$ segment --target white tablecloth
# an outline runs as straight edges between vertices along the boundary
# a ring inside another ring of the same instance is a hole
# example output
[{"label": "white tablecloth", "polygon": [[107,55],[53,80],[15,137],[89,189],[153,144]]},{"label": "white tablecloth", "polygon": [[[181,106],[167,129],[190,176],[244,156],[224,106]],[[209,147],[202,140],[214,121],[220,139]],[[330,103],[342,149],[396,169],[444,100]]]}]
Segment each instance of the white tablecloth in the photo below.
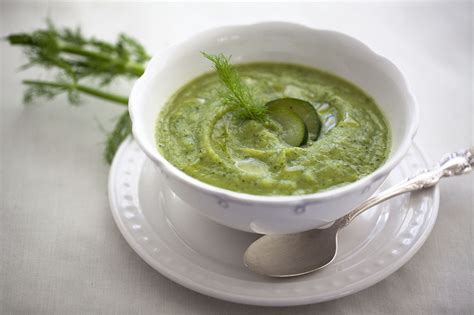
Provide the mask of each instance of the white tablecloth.
[{"label": "white tablecloth", "polygon": [[[111,216],[107,198],[107,177],[109,168],[102,160],[103,136],[98,121],[110,129],[112,118],[121,112],[115,106],[87,97],[82,107],[72,108],[63,97],[26,107],[22,105],[22,78],[38,78],[38,72],[17,73],[18,68],[25,60],[19,50],[1,42],[1,87],[0,242],[0,314],[82,314],[93,313],[152,314],[314,314],[323,311],[339,314],[467,314],[473,312],[473,176],[445,180],[441,185],[441,200],[439,216],[431,236],[416,256],[397,272],[378,284],[354,295],[321,304],[287,308],[266,308],[240,305],[217,300],[188,290],[160,275],[137,256],[121,236]],[[416,141],[433,161],[444,153],[473,145],[473,7],[472,3],[373,3],[369,2],[309,4],[198,4],[104,3],[95,1],[84,3],[44,3],[11,1],[0,3],[1,37],[13,32],[32,30],[43,25],[47,14],[59,25],[82,25],[84,33],[108,39],[123,31],[139,39],[151,53],[201,30],[214,26],[268,20],[282,20],[302,23],[315,27],[342,31],[360,39],[391,59],[404,71],[421,107],[421,124]],[[128,85],[122,83],[123,93],[128,93]]]}]

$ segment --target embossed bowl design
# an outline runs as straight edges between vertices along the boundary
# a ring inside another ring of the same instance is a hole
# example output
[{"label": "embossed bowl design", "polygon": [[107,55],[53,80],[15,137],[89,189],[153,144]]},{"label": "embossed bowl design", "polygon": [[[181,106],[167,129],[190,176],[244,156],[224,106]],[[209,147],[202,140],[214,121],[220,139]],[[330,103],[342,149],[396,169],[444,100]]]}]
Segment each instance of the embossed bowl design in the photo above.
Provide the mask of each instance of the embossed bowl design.
[{"label": "embossed bowl design", "polygon": [[[375,192],[394,167],[399,163],[411,145],[418,126],[418,107],[400,70],[387,59],[377,54],[361,42],[344,34],[332,31],[312,29],[301,25],[279,22],[270,22],[250,25],[220,27],[206,31],[165,49],[154,56],[147,66],[144,75],[135,82],[130,98],[129,109],[133,124],[133,134],[140,147],[161,171],[165,182],[176,195],[207,217],[226,226],[245,231],[260,233],[293,233],[321,227],[344,215]],[[392,135],[392,147],[387,161],[372,173],[352,183],[317,193],[297,196],[260,196],[236,192],[209,185],[186,174],[172,165],[157,150],[155,138],[155,123],[161,108],[175,91],[195,77],[209,70],[209,63],[201,56],[200,51],[232,55],[234,62],[240,63],[260,61],[268,61],[300,64],[321,69],[333,73],[354,83],[374,98],[389,122]]]}]

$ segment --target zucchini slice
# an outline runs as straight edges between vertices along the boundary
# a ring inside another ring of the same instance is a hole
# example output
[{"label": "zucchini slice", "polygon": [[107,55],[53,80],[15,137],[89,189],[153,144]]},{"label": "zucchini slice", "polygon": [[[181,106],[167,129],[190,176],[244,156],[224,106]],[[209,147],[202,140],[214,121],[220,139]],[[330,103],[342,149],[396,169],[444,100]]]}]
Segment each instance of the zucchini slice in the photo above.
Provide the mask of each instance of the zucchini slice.
[{"label": "zucchini slice", "polygon": [[289,109],[301,118],[306,126],[309,134],[309,138],[314,141],[318,138],[321,128],[321,121],[317,112],[313,106],[308,102],[299,99],[293,98],[282,98],[271,101],[266,104],[269,110],[273,108],[285,108]]},{"label": "zucchini slice", "polygon": [[270,117],[281,125],[283,130],[282,135],[282,139],[288,144],[296,147],[303,145],[307,142],[308,138],[308,130],[305,124],[301,118],[287,107],[279,106],[269,106],[268,109],[268,113]]}]

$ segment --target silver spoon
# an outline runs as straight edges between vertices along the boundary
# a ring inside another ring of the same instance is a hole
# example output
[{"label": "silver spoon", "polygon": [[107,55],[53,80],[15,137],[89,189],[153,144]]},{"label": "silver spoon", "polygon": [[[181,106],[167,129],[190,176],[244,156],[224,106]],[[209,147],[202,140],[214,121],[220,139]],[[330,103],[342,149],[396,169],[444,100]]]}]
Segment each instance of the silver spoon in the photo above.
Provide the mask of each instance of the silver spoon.
[{"label": "silver spoon", "polygon": [[442,177],[448,177],[457,175],[466,174],[474,167],[474,147],[459,152],[446,155],[437,166],[427,170],[370,198],[343,217],[335,221],[331,227],[324,229],[316,229],[294,234],[264,235],[251,244],[244,254],[244,263],[251,270],[259,274],[274,277],[292,277],[310,273],[329,265],[334,259],[337,252],[337,242],[338,232],[352,222],[356,217],[370,208],[388,199],[401,194],[426,188],[436,185]]}]

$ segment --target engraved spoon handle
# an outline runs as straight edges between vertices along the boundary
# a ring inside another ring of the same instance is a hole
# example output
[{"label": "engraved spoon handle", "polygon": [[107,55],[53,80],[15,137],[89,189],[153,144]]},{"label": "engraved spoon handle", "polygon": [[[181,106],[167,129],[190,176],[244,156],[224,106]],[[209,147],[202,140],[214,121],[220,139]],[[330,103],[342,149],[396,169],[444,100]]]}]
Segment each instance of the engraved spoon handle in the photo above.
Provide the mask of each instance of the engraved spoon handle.
[{"label": "engraved spoon handle", "polygon": [[424,170],[415,176],[407,179],[407,180],[392,187],[370,198],[346,215],[335,222],[341,228],[349,224],[356,217],[368,209],[386,200],[398,195],[408,192],[424,189],[436,185],[442,177],[447,177],[460,175],[469,173],[474,166],[474,147],[457,152],[445,155],[437,165],[430,169]]}]

